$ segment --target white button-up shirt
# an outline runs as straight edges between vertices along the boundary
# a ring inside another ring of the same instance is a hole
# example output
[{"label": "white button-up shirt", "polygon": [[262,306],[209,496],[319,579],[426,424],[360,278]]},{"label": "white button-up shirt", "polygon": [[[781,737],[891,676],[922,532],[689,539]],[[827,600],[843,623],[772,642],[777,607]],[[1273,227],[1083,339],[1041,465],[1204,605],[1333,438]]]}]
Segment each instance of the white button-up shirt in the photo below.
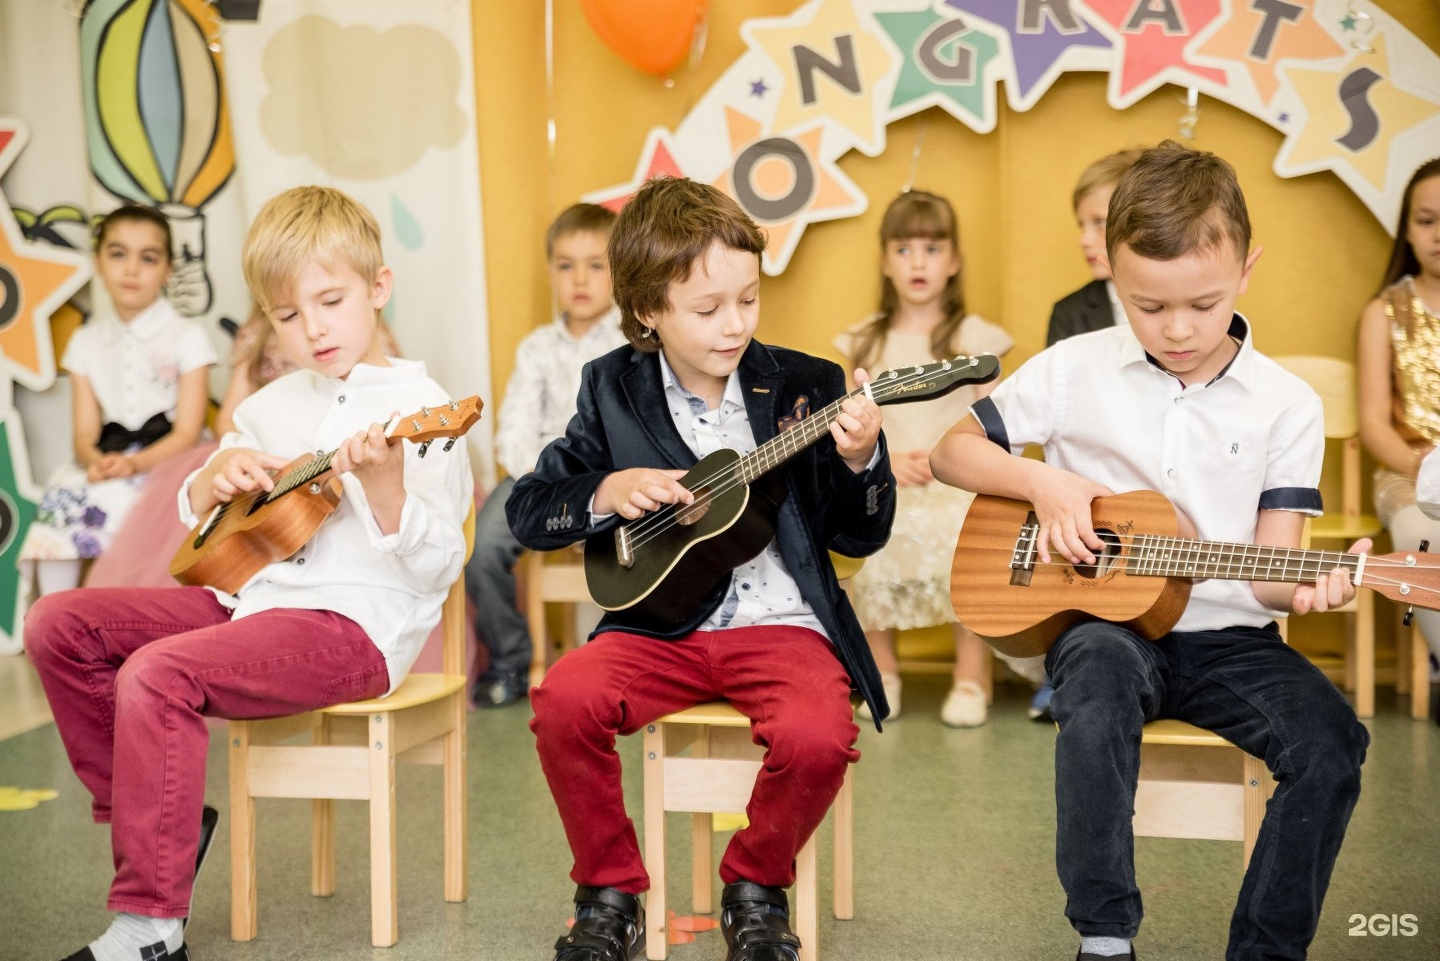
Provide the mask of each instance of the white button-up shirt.
[{"label": "white button-up shirt", "polygon": [[627,342],[620,330],[618,309],[612,309],[578,339],[569,330],[563,316],[525,336],[517,349],[515,368],[507,385],[499,412],[495,444],[497,460],[509,475],[517,477],[533,470],[543,448],[564,434],[577,409],[577,398],[583,365]]},{"label": "white button-up shirt", "polygon": [[[1209,383],[1186,385],[1149,358],[1128,326],[1102,330],[1064,340],[1031,359],[972,409],[989,437],[1017,454],[1030,442],[1043,446],[1047,462],[1120,492],[1156,489],[1193,520],[1202,539],[1252,543],[1260,510],[1278,509],[1320,514],[1319,480],[1324,443],[1321,401],[1308,385],[1253,349],[1248,322],[1236,313],[1229,332],[1241,340],[1239,351],[1228,367]],[[1188,631],[1264,625],[1279,615],[1260,604],[1247,581],[1210,579],[1197,583],[1176,630]]]},{"label": "white button-up shirt", "polygon": [[[239,618],[265,610],[284,608],[336,611],[359,624],[385,657],[393,690],[409,671],[440,615],[443,600],[462,567],[465,548],[462,524],[473,498],[473,483],[463,441],[447,454],[438,440],[422,459],[415,444],[405,443],[404,477],[407,494],[397,533],[383,535],[372,514],[362,486],[352,473],[341,476],[344,492],[340,505],[304,547],[290,559],[266,565],[233,596],[216,590],[217,597]],[[243,401],[234,412],[235,430],[222,439],[220,450],[241,446],[289,458],[330,452],[365,426],[387,422],[394,411],[409,415],[423,406],[437,408],[451,399],[418,361],[391,359],[388,367],[357,364],[346,380],[327,378],[305,369],[280,377]],[[181,488],[178,502],[182,522],[192,527],[200,520],[190,512],[189,494],[193,473]]]},{"label": "white button-up shirt", "polygon": [[93,318],[73,334],[61,362],[64,368],[89,380],[106,422],[114,422],[129,430],[136,430],[157,413],[163,413],[173,424],[178,403],[180,378],[187,372],[216,363],[215,349],[199,325],[181,315],[162,297],[125,323],[113,314]]},{"label": "white button-up shirt", "polygon": [[1417,505],[1424,514],[1433,519],[1440,519],[1440,449],[1429,453],[1422,462],[1416,481]]}]

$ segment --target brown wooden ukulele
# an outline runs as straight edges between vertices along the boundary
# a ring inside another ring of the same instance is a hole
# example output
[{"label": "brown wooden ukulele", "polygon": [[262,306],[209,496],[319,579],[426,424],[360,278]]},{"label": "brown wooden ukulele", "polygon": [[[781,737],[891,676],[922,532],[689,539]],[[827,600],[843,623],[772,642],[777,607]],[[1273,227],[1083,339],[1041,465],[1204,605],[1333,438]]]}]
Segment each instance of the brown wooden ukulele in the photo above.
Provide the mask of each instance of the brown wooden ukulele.
[{"label": "brown wooden ukulele", "polygon": [[[233,595],[265,565],[291,557],[309,540],[338,505],[344,488],[331,467],[334,450],[321,456],[306,453],[292,462],[276,475],[273,491],[254,491],[215,506],[187,537],[172,560],[169,572],[183,584],[214,587]],[[408,440],[419,444],[422,458],[435,438],[449,437],[442,450],[449,452],[457,439],[479,420],[483,402],[476,396],[435,408],[424,408],[391,424],[386,435],[392,442]]]},{"label": "brown wooden ukulele", "polygon": [[1377,591],[1397,602],[1440,610],[1440,558],[1421,552],[1399,552],[1380,556],[1179,538],[1176,510],[1162,494],[1148,490],[1096,498],[1092,503],[1093,528],[1105,545],[1095,565],[1073,565],[1053,553],[1050,565],[1040,563],[1037,540],[1039,525],[1030,503],[986,495],[977,496],[966,517],[957,542],[952,569],[952,602],[960,622],[1007,656],[1024,657],[1044,654],[1062,632],[1077,624],[1096,619],[1116,622],[1151,641],[1169,632],[1183,615],[1195,579],[1228,579],[1312,584],[1318,575],[1340,567],[1351,571],[1354,584]]}]

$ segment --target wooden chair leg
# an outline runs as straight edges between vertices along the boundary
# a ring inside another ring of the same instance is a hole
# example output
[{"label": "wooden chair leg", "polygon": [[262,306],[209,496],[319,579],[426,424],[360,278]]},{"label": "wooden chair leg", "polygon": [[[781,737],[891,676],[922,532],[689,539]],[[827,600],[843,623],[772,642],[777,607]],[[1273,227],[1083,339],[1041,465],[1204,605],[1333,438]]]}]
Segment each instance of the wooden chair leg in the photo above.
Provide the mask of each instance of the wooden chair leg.
[{"label": "wooden chair leg", "polygon": [[817,961],[818,957],[818,838],[813,834],[801,850],[796,860],[796,881],[794,889],[794,902],[792,915],[795,933],[801,942],[800,961]]},{"label": "wooden chair leg", "polygon": [[1354,628],[1355,698],[1357,717],[1366,718],[1374,717],[1375,673],[1375,607],[1374,594],[1369,591],[1360,591],[1357,596]]},{"label": "wooden chair leg", "polygon": [[853,779],[854,765],[847,767],[845,779],[832,809],[834,818],[834,915],[837,919],[849,920],[854,918],[854,812]]},{"label": "wooden chair leg", "polygon": [[232,721],[229,725],[230,840],[231,846],[231,938],[237,941],[252,941],[258,934],[256,874],[255,869],[255,822],[254,801],[249,792],[248,752],[251,730],[249,722]]},{"label": "wooden chair leg", "polygon": [[[312,800],[312,895],[319,897],[333,896],[336,887],[334,800],[317,798]],[[330,719],[324,716],[312,732],[312,744],[325,745],[331,742]]]},{"label": "wooden chair leg", "polygon": [[451,697],[452,729],[444,736],[443,755],[443,791],[444,897],[447,902],[464,902],[468,897],[467,860],[468,845],[467,838],[467,757],[466,704],[463,692],[457,692]]},{"label": "wooden chair leg", "polygon": [[1242,871],[1247,868],[1257,840],[1270,791],[1271,778],[1263,761],[1246,753],[1243,760],[1243,815],[1244,833]]},{"label": "wooden chair leg", "polygon": [[1357,668],[1358,660],[1358,640],[1359,620],[1358,603],[1356,611],[1346,613],[1343,618],[1345,626],[1345,651],[1343,659],[1343,689],[1348,693],[1353,693],[1357,691],[1358,674]]},{"label": "wooden chair leg", "polygon": [[395,798],[395,754],[393,748],[391,716],[387,714],[374,714],[368,727],[370,754],[370,781],[369,788],[372,928],[372,944],[377,947],[392,947],[398,940],[398,874],[396,857],[397,835]]},{"label": "wooden chair leg", "polygon": [[1430,696],[1430,679],[1429,644],[1417,627],[1408,628],[1411,639],[1410,673],[1411,677],[1411,714],[1413,719],[1424,720],[1429,718]]},{"label": "wooden chair leg", "polygon": [[654,723],[647,725],[643,738],[644,766],[644,812],[645,862],[651,885],[647,897],[646,958],[650,961],[665,961],[668,952],[667,939],[668,918],[664,792],[665,733],[663,724]]},{"label": "wooden chair leg", "polygon": [[548,666],[550,647],[545,625],[545,615],[542,589],[543,569],[543,554],[536,552],[527,552],[519,562],[525,583],[525,612],[532,645],[532,656],[530,668],[529,684],[532,689],[542,682]]}]

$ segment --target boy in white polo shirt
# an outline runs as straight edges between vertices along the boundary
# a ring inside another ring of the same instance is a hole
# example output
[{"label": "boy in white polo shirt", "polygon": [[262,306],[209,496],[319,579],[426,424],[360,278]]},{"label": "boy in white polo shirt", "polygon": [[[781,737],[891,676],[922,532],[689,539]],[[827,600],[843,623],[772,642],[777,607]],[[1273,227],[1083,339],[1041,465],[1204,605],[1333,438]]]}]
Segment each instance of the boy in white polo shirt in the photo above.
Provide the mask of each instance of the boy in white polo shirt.
[{"label": "boy in white polo shirt", "polygon": [[[1249,216],[1233,169],[1221,158],[1168,142],[1144,153],[1117,185],[1108,210],[1106,256],[1130,324],[1068,339],[1034,357],[949,432],[931,455],[936,478],[964,489],[1030,501],[1040,524],[1040,559],[1092,564],[1103,545],[1091,526],[1090,501],[1112,493],[1154,488],[1167,496],[1204,539],[1299,547],[1304,517],[1322,511],[1318,484],[1324,443],[1320,401],[1306,385],[1254,350],[1248,321],[1232,310],[1262,250],[1251,250]],[[1279,638],[1275,617],[1337,607],[1355,594],[1347,576],[1338,569],[1309,585],[1221,580],[1197,582],[1177,629],[1152,643],[1115,624],[1091,621],[1063,633],[1046,656],[1056,723],[1057,867],[1067,895],[1066,914],[1082,937],[1079,959],[1132,958],[1143,907],[1134,876],[1132,824],[1142,725],[1160,717],[1178,718],[1216,732],[1265,761],[1278,780],[1233,915],[1226,958],[1232,960],[1304,958],[1359,788],[1368,735],[1345,699],[1318,670]],[[1013,456],[1028,443],[1044,445],[1045,462]]]}]

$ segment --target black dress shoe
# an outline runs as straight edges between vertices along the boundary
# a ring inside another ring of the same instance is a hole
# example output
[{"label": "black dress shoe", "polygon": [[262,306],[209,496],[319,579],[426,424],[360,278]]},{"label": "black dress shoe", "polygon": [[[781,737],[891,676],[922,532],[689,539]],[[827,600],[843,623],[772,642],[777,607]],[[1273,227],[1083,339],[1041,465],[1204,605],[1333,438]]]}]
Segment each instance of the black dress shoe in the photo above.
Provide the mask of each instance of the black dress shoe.
[{"label": "black dress shoe", "polygon": [[727,945],[726,961],[799,961],[800,941],[790,928],[788,900],[783,888],[765,886],[745,881],[740,881],[726,886],[722,894],[722,910],[721,929]]},{"label": "black dress shoe", "polygon": [[[194,878],[192,882],[192,904],[193,902],[193,881],[198,881],[199,875],[214,841],[218,820],[218,810],[205,804],[202,808],[202,814],[195,866]],[[182,921],[182,927],[188,927],[188,914]]]},{"label": "black dress shoe", "polygon": [[574,900],[576,907],[574,924],[568,933],[557,940],[555,961],[630,961],[642,952],[645,939],[644,911],[637,897],[609,887],[581,887],[577,888]]}]

